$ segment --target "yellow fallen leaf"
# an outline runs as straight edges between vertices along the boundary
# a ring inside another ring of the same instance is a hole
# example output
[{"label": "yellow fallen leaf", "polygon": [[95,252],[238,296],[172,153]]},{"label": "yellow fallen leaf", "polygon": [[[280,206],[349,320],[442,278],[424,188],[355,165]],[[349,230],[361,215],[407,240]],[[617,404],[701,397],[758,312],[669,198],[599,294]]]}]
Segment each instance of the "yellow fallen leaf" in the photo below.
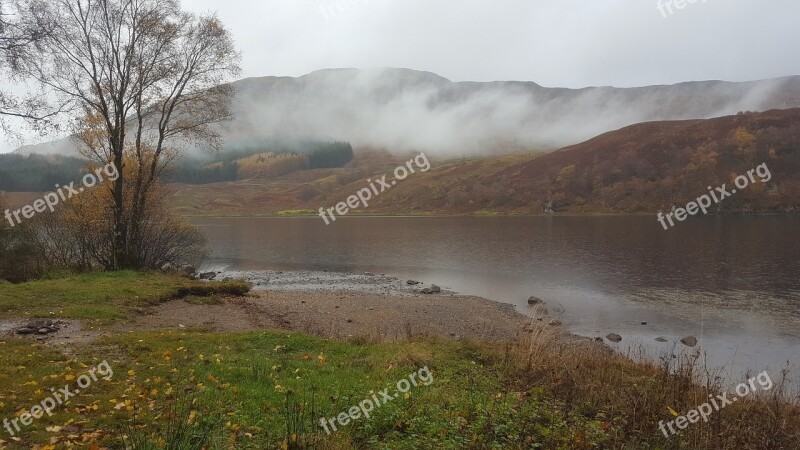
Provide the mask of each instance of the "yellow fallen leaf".
[{"label": "yellow fallen leaf", "polygon": [[675,411],[675,410],[670,407],[667,407],[668,410],[673,416],[678,417],[679,415],[679,413]]},{"label": "yellow fallen leaf", "polygon": [[63,428],[64,427],[58,426],[48,426],[50,427],[46,427],[46,431],[56,433],[60,432]]}]

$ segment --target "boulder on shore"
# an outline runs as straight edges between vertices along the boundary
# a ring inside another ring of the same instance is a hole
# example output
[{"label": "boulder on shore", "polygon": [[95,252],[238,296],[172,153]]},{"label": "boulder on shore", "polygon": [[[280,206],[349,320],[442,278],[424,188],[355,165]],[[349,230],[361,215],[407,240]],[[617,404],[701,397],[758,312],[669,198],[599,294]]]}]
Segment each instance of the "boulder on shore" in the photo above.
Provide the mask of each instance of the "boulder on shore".
[{"label": "boulder on shore", "polygon": [[694,347],[697,345],[698,341],[694,336],[688,336],[681,339],[680,342],[689,347]]},{"label": "boulder on shore", "polygon": [[619,335],[615,333],[611,333],[606,336],[606,338],[610,341],[616,343],[618,343],[622,341],[622,337]]}]

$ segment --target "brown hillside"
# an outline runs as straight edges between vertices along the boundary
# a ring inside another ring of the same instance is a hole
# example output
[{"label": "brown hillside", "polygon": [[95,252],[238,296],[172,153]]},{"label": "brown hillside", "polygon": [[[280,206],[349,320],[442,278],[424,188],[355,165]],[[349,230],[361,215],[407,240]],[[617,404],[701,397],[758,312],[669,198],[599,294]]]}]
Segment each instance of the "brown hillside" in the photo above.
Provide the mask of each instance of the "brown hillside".
[{"label": "brown hillside", "polygon": [[[549,204],[558,212],[592,212],[615,213],[652,212],[684,204],[707,192],[706,186],[732,185],[732,179],[763,163],[771,170],[772,178],[767,184],[757,183],[725,200],[714,212],[794,212],[800,204],[800,109],[745,114],[706,120],[642,123],[601,135],[586,142],[547,154],[522,154],[475,159],[442,161],[431,158],[432,169],[428,172],[415,174],[370,202],[369,208],[357,210],[350,214],[400,214],[539,213]],[[385,152],[362,149],[356,153],[356,160],[346,168],[304,171],[268,180],[256,180],[201,186],[175,186],[172,200],[180,213],[206,215],[270,215],[289,210],[316,210],[321,206],[332,207],[366,185],[366,179],[389,171],[412,155],[392,156]]]},{"label": "brown hillside", "polygon": [[532,193],[539,200],[552,201],[556,210],[626,212],[650,212],[686,203],[705,193],[708,186],[732,185],[734,178],[763,163],[770,169],[773,178],[765,185],[758,183],[724,200],[720,212],[791,211],[800,204],[800,109],[775,110],[757,114],[751,113],[706,120],[643,123],[601,135],[584,143],[565,148],[518,167],[510,167],[500,175],[509,179],[513,185]]}]

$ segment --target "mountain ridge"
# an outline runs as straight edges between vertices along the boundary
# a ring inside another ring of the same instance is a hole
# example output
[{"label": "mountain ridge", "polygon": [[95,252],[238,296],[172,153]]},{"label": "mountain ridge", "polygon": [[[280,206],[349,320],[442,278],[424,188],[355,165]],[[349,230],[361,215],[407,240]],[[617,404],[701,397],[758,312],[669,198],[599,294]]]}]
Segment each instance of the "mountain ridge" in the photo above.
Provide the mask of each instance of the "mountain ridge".
[{"label": "mountain ridge", "polygon": [[[252,77],[232,82],[238,92],[232,108],[236,119],[220,126],[219,130],[227,146],[239,146],[250,141],[276,137],[296,137],[353,142],[354,146],[388,148],[399,151],[424,150],[442,156],[487,155],[507,152],[509,146],[497,143],[516,142],[513,151],[536,149],[555,149],[578,143],[600,134],[640,122],[720,117],[743,111],[761,111],[779,108],[800,107],[800,75],[746,82],[698,81],[628,88],[609,87],[561,88],[544,87],[532,81],[454,82],[434,73],[409,69],[323,69],[298,77]],[[61,141],[20,148],[18,152],[55,153],[74,152],[75,143]],[[202,144],[194,149],[202,151]]]}]

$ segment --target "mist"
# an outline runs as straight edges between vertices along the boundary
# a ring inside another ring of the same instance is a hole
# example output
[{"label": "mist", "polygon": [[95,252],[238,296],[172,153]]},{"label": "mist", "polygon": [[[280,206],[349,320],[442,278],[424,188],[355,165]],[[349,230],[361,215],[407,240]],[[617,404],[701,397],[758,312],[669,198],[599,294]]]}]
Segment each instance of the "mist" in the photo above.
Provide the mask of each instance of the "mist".
[{"label": "mist", "polygon": [[395,151],[429,151],[438,156],[485,155],[524,150],[551,150],[581,142],[603,133],[636,123],[651,121],[712,118],[749,110],[755,111],[800,106],[800,77],[795,77],[747,83],[703,82],[629,89],[604,87],[580,89],[546,88],[531,82],[452,82],[435,74],[402,69],[366,69],[322,70],[299,78],[282,77],[250,78],[236,83],[235,120],[223,126],[226,148],[234,148],[253,140],[278,136],[348,141],[357,147],[377,147]]}]

